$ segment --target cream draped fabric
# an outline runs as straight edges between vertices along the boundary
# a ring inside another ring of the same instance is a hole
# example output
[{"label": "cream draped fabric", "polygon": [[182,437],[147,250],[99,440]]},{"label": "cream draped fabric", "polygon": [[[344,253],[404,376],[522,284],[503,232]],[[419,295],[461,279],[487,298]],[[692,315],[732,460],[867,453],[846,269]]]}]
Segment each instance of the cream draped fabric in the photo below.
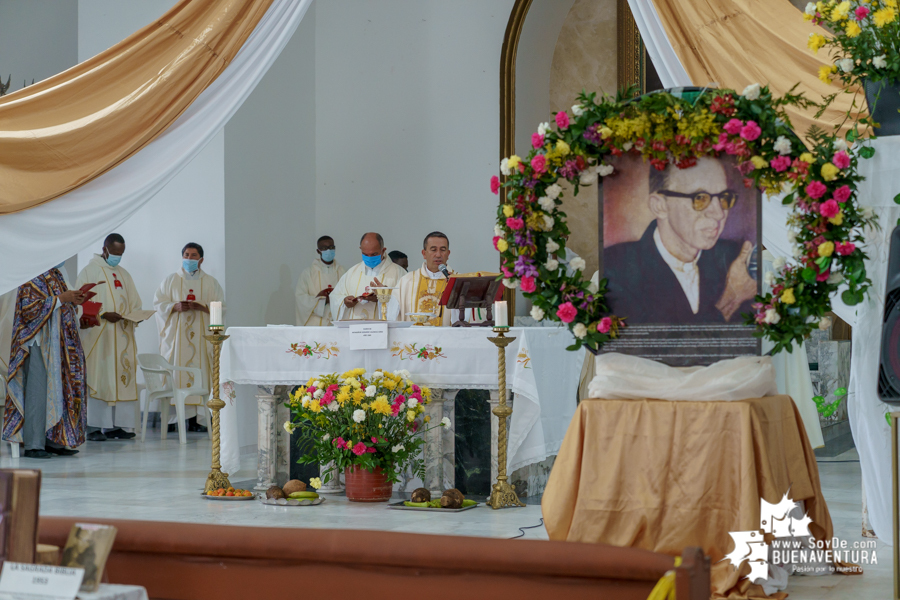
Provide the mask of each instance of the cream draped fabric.
[{"label": "cream draped fabric", "polygon": [[[823,29],[803,20],[803,14],[786,0],[629,0],[629,5],[664,85],[668,87],[692,85],[703,86],[711,84],[740,91],[750,84],[769,85],[776,95],[783,95],[799,82],[797,90],[818,103],[825,96],[840,91],[839,87],[818,80],[818,69],[828,57],[824,50],[817,55],[806,48],[810,33],[827,33]],[[827,130],[840,122],[851,107],[852,94],[841,94],[818,121],[814,119],[816,109],[804,110],[788,107],[787,112],[797,133],[802,136],[814,122]],[[856,104],[865,108],[865,98],[861,93]]]},{"label": "cream draped fabric", "polygon": [[163,132],[226,69],[274,0],[181,0],[164,16],[109,49],[57,75],[0,99],[0,214],[13,213],[44,203],[84,184],[127,159]]}]

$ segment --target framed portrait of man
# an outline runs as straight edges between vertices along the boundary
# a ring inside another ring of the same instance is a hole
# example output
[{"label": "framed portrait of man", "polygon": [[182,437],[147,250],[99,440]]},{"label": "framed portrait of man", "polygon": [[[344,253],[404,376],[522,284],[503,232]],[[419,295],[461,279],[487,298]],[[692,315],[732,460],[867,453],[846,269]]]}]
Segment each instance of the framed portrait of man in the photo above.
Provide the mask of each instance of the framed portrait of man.
[{"label": "framed portrait of man", "polygon": [[737,356],[760,355],[761,346],[752,326],[744,325],[743,313],[753,312],[751,306],[761,287],[757,267],[761,250],[761,195],[758,189],[746,186],[733,158],[699,158],[694,166],[682,169],[672,165],[660,171],[637,156],[615,158],[616,176],[605,178],[599,192],[602,276],[608,279],[608,308],[627,323],[620,339],[604,346],[603,350],[634,354],[676,366],[702,365]]}]

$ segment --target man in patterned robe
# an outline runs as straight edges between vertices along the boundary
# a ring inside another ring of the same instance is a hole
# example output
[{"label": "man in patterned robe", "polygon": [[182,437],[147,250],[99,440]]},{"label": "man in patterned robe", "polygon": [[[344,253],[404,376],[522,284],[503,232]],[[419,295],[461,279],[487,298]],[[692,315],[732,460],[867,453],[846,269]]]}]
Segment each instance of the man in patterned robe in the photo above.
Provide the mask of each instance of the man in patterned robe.
[{"label": "man in patterned robe", "polygon": [[[399,320],[411,320],[408,313],[430,313],[434,315],[427,323],[434,326],[448,326],[459,319],[459,310],[449,310],[439,302],[447,284],[447,279],[440,269],[440,265],[446,265],[450,255],[449,241],[446,235],[437,231],[428,234],[424,240],[422,255],[425,261],[422,267],[403,276],[400,280],[400,309]],[[454,274],[448,267],[448,273]]]}]

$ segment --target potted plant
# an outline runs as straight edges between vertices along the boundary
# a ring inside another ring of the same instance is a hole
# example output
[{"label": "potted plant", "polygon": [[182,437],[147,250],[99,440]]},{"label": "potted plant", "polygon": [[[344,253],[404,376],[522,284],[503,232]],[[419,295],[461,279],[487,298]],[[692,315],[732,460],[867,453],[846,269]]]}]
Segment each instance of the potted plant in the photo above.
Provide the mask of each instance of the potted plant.
[{"label": "potted plant", "polygon": [[426,387],[421,387],[412,382],[408,371],[391,372],[378,370],[369,375],[361,367],[341,374],[333,373],[314,378],[292,392],[290,399],[291,420],[283,425],[290,434],[297,428],[301,432],[299,444],[304,452],[298,462],[329,465],[323,476],[326,483],[342,471],[345,476],[347,498],[353,501],[375,502],[388,500],[392,492],[392,484],[400,481],[400,474],[408,470],[420,478],[424,478],[424,465],[420,455],[425,431],[438,427],[449,427],[450,421],[445,416],[440,423],[430,424],[430,417],[424,415],[424,406],[430,402],[432,392]]},{"label": "potted plant", "polygon": [[808,45],[814,52],[825,46],[831,50],[832,65],[820,67],[820,78],[827,83],[838,78],[848,90],[864,86],[871,117],[879,135],[900,135],[900,51],[900,23],[897,0],[844,0],[846,1],[811,2],[806,6],[805,19],[829,29],[828,35],[810,34]]}]

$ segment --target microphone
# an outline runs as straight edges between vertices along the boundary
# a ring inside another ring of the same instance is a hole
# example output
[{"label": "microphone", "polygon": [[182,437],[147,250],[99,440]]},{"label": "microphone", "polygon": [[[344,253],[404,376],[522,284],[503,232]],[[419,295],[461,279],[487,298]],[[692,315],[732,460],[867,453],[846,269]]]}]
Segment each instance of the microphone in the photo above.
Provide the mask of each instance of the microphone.
[{"label": "microphone", "polygon": [[446,279],[450,279],[450,274],[445,264],[440,264],[438,267],[439,271],[443,274]]}]

